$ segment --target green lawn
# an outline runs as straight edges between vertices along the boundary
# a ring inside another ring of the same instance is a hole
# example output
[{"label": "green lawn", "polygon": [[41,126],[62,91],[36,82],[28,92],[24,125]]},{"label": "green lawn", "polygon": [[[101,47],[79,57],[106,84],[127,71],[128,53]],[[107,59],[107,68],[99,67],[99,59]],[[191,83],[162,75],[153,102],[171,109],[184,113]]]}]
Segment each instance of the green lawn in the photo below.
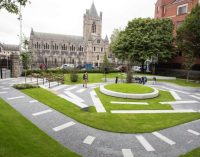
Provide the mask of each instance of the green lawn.
[{"label": "green lawn", "polygon": [[180,156],[181,157],[200,157],[200,147],[198,148],[197,148],[193,150],[192,151]]},{"label": "green lawn", "polygon": [[[200,87],[200,83],[195,83],[194,81],[186,82],[186,80],[182,79],[178,79],[174,80],[159,80],[157,81],[165,82],[174,83],[181,86],[196,87]],[[89,77],[88,83],[97,83],[104,82],[105,75],[103,73],[88,73]],[[79,73],[78,76],[78,82],[74,83],[70,81],[70,74],[65,74],[65,84],[82,84],[83,80],[82,77],[83,73]],[[108,73],[110,74],[106,74],[106,77],[109,78],[115,78],[117,75],[119,79],[124,79],[126,78],[126,74],[124,73]],[[133,77],[138,76],[146,76],[151,75],[149,76],[153,76],[155,75],[148,74],[134,73]]]},{"label": "green lawn", "polygon": [[191,81],[188,82],[184,79],[178,79],[174,80],[159,80],[157,81],[164,82],[174,83],[181,86],[192,87],[196,87],[200,88],[200,83],[195,83],[197,82]]},{"label": "green lawn", "polygon": [[105,86],[106,89],[111,90],[116,92],[127,93],[139,94],[152,93],[154,90],[151,88],[150,87],[139,84],[130,84],[125,83],[121,84],[110,84]]},{"label": "green lawn", "polygon": [[180,124],[198,119],[200,119],[200,113],[190,113],[168,114],[125,114],[127,115],[121,114],[112,114],[108,112],[106,113],[96,113],[94,107],[91,107],[89,112],[82,111],[77,107],[73,104],[67,101],[44,89],[38,88],[30,89],[22,90],[24,93],[45,104],[70,117],[82,123],[95,128],[103,130],[115,132],[130,133],[139,133],[150,132],[174,126]]},{"label": "green lawn", "polygon": [[[95,90],[97,94],[107,111],[108,112],[110,112],[110,110],[170,110],[174,109],[170,106],[172,105],[164,104],[160,104],[159,102],[171,101],[175,101],[175,100],[171,95],[169,92],[165,91],[159,91],[159,96],[155,98],[151,99],[140,100],[128,99],[114,97],[103,94],[99,91],[99,88],[96,88]],[[123,102],[147,102],[150,104],[148,105],[135,105],[117,104],[113,104],[109,103],[112,101]]]},{"label": "green lawn", "polygon": [[73,157],[77,157],[79,156],[70,151],[66,148],[51,138],[46,134],[39,129],[33,124],[20,114],[1,99],[0,100],[0,153],[0,157],[66,157],[68,156]]},{"label": "green lawn", "polygon": [[[100,73],[88,73],[88,83],[99,83],[104,82],[105,75],[104,74]],[[70,81],[70,74],[65,74],[65,84],[82,84],[83,82],[83,73],[79,73],[78,76],[78,81],[74,83]],[[125,79],[125,77],[123,73],[108,73],[110,74],[106,74],[106,77],[109,78],[116,78],[114,77],[118,76],[120,80],[121,78]]]}]

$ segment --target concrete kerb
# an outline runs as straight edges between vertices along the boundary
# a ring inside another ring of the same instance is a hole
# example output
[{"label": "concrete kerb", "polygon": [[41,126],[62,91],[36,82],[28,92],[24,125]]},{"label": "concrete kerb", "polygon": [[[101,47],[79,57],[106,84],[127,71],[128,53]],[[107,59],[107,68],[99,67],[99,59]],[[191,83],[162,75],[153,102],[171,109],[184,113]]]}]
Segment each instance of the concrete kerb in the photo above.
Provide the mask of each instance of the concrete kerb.
[{"label": "concrete kerb", "polygon": [[42,85],[40,85],[40,87],[45,89],[60,97],[66,100],[71,102],[72,103],[73,103],[77,106],[82,110],[85,111],[89,111],[89,106],[86,105],[81,103],[82,102],[78,102],[78,103],[74,101],[73,102],[71,98],[67,99],[66,97],[68,96],[61,96],[62,94],[57,93],[59,92],[54,91],[51,89]]},{"label": "concrete kerb", "polygon": [[125,93],[117,92],[105,89],[104,86],[106,85],[101,85],[100,88],[100,92],[107,95],[115,97],[125,98],[134,99],[143,99],[154,98],[158,96],[159,95],[159,91],[156,89],[152,87],[150,87],[154,89],[155,90],[151,93],[141,94],[135,94]]}]

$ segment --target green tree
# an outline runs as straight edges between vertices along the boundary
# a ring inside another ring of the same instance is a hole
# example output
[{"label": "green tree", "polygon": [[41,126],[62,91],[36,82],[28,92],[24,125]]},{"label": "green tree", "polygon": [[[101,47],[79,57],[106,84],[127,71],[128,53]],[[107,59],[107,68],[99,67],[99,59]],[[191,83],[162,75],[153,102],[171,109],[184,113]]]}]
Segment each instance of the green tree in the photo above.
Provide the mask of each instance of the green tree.
[{"label": "green tree", "polygon": [[200,13],[200,5],[196,4],[198,5],[192,9],[191,13],[187,16],[185,20],[178,29],[177,32],[177,36],[176,41],[177,39],[177,45],[179,49],[182,53],[185,60],[183,64],[183,65],[187,72],[187,80],[188,82],[189,78],[190,71],[195,63],[195,57],[199,56],[200,54]]},{"label": "green tree", "polygon": [[[25,36],[24,35],[23,46],[23,50],[20,55],[22,63],[23,69],[24,69],[25,79],[25,84],[26,82],[26,77],[27,73],[26,75],[28,69],[30,68],[31,62],[31,53],[28,49],[29,42]],[[32,68],[31,69],[32,71]]]},{"label": "green tree", "polygon": [[167,19],[153,19],[147,18],[143,19],[139,18],[140,19],[135,19],[129,22],[127,27],[125,31],[128,37],[128,43],[130,47],[130,51],[132,60],[135,60],[139,62],[143,65],[145,61],[145,60],[150,59],[158,55],[159,61],[165,62],[173,56],[173,34],[172,36],[173,28],[173,24],[171,20]]},{"label": "green tree", "polygon": [[[103,71],[108,72],[110,64],[107,56],[107,53],[105,51],[103,62],[101,68],[102,66],[102,71]],[[105,70],[106,68],[106,71]]]},{"label": "green tree", "polygon": [[4,9],[3,8],[7,10],[8,12],[18,14],[19,12],[19,6],[22,5],[20,6],[25,6],[27,4],[28,0],[0,0],[0,9]]},{"label": "green tree", "polygon": [[116,56],[117,57],[122,60],[127,62],[127,82],[130,83],[132,82],[132,70],[131,65],[132,67],[132,62],[134,62],[134,60],[132,60],[132,55],[133,55],[130,50],[130,45],[128,43],[128,39],[129,41],[127,34],[125,30],[123,30],[115,34],[115,37],[112,39],[111,40],[110,48],[111,52],[113,52]]},{"label": "green tree", "polygon": [[20,55],[23,67],[25,76],[25,84],[26,82],[26,74],[30,64],[30,53],[26,52],[22,52]]},{"label": "green tree", "polygon": [[131,21],[130,20],[124,31],[121,31],[118,35],[118,36],[113,42],[113,44],[111,40],[111,49],[116,55],[116,56],[127,60],[129,63],[134,64],[134,63],[139,62],[143,65],[145,61],[146,60],[152,58],[153,56],[157,56],[159,57],[159,61],[166,61],[172,57],[174,53],[173,48],[173,34],[172,36],[173,28],[173,24],[171,20],[167,19],[161,19],[163,20],[158,19],[144,18],[145,19],[139,18]]},{"label": "green tree", "polygon": [[107,82],[106,74],[109,72],[110,65],[107,55],[106,51],[104,54],[104,57],[103,62],[101,66],[102,72],[104,72],[105,78],[105,82]]}]

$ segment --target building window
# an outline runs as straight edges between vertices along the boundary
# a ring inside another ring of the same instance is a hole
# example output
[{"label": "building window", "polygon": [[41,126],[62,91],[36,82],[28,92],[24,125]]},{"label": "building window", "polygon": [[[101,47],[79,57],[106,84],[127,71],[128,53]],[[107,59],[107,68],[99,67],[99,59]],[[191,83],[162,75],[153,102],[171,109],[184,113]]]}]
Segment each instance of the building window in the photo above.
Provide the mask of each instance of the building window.
[{"label": "building window", "polygon": [[1,51],[1,46],[0,48],[0,53]]},{"label": "building window", "polygon": [[163,12],[164,16],[166,13],[166,9],[167,8],[163,7]]},{"label": "building window", "polygon": [[67,47],[64,43],[63,48],[63,50],[67,50]]},{"label": "building window", "polygon": [[101,48],[101,52],[103,52],[103,48]]},{"label": "building window", "polygon": [[55,66],[57,63],[57,59],[55,57]]},{"label": "building window", "polygon": [[37,42],[35,45],[36,50],[37,49],[40,49],[40,44]]},{"label": "building window", "polygon": [[49,49],[49,46],[46,42],[45,49]]},{"label": "building window", "polygon": [[46,57],[45,60],[45,65],[47,65],[47,61],[48,62]]},{"label": "building window", "polygon": [[156,10],[157,14],[159,11],[159,7],[157,5]]},{"label": "building window", "polygon": [[96,26],[95,22],[93,22],[92,27],[92,33],[96,33]]},{"label": "building window", "polygon": [[188,4],[183,4],[185,5],[181,5],[177,7],[177,15],[179,15],[186,14],[188,10]]},{"label": "building window", "polygon": [[96,47],[94,47],[93,49],[94,53],[96,51]]},{"label": "building window", "polygon": [[72,64],[74,64],[74,59],[72,59]]},{"label": "building window", "polygon": [[62,51],[63,50],[67,50],[67,46],[65,44],[61,46]]},{"label": "building window", "polygon": [[97,60],[99,60],[99,55],[97,55]]},{"label": "building window", "polygon": [[99,40],[98,38],[97,43],[100,43],[100,39]]}]

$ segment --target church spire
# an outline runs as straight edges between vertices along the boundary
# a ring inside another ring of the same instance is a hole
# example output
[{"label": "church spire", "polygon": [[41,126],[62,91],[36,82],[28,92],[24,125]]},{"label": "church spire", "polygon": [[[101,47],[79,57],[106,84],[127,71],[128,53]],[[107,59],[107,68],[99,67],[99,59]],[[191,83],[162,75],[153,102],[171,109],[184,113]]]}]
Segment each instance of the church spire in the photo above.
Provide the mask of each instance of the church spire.
[{"label": "church spire", "polygon": [[94,4],[94,2],[93,2],[89,11],[89,15],[92,17],[97,18],[99,18],[96,8]]},{"label": "church spire", "polygon": [[107,42],[109,42],[108,37],[106,34],[104,41]]}]

